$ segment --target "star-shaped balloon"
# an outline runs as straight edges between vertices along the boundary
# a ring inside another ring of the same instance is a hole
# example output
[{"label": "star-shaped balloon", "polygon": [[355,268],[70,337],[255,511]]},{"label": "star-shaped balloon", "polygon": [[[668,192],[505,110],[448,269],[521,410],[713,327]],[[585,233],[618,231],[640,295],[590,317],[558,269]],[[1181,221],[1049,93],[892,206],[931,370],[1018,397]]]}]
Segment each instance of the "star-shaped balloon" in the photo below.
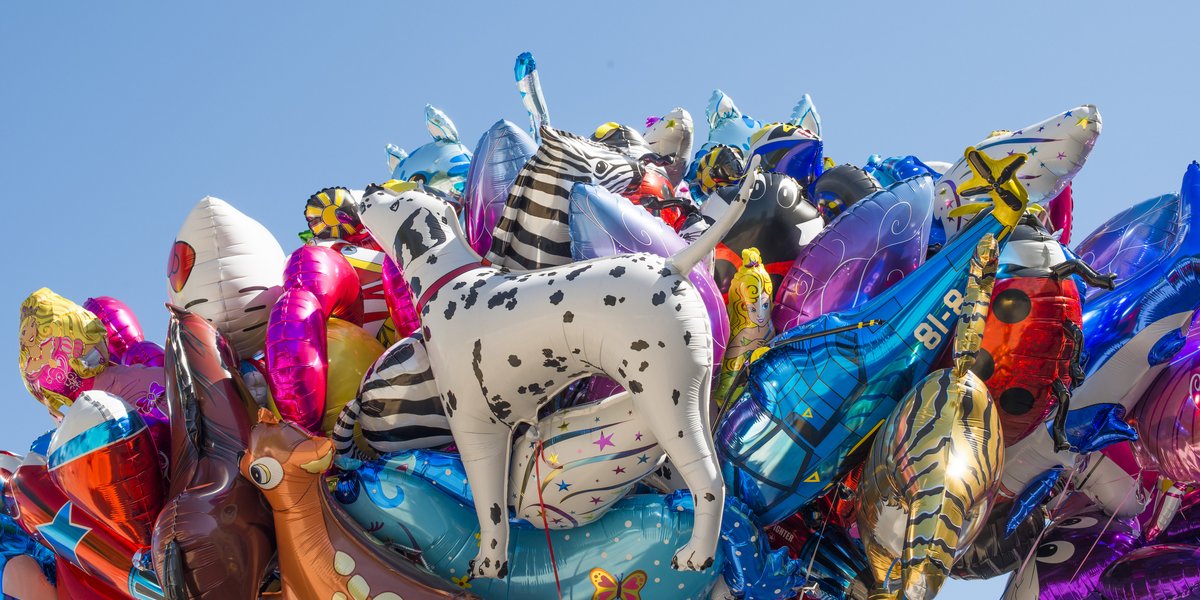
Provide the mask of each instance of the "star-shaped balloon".
[{"label": "star-shaped balloon", "polygon": [[[1008,228],[1016,226],[1028,203],[1028,195],[1024,186],[1017,178],[1017,173],[1028,159],[1028,154],[1016,153],[1000,159],[994,159],[979,151],[974,147],[967,147],[964,155],[973,176],[958,188],[959,197],[988,196],[995,207],[992,215]],[[976,212],[986,205],[978,205],[978,208],[968,209],[961,212]]]},{"label": "star-shaped balloon", "polygon": [[92,529],[72,523],[71,517],[72,503],[66,502],[56,514],[52,522],[37,526],[38,533],[51,547],[57,555],[68,560],[76,565],[80,565],[76,552],[81,541]]}]

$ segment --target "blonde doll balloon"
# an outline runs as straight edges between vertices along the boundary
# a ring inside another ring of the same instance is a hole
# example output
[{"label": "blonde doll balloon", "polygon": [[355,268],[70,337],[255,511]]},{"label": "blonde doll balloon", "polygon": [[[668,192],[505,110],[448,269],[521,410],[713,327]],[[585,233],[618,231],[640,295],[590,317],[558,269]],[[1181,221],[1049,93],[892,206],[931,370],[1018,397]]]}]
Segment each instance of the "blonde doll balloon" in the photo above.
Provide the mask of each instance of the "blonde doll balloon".
[{"label": "blonde doll balloon", "polygon": [[730,336],[715,397],[717,402],[722,404],[737,373],[748,361],[754,351],[765,346],[774,333],[771,318],[771,301],[773,290],[770,276],[762,264],[762,259],[757,248],[748,248],[742,252],[742,265],[735,274],[730,286],[727,307],[730,323]]}]

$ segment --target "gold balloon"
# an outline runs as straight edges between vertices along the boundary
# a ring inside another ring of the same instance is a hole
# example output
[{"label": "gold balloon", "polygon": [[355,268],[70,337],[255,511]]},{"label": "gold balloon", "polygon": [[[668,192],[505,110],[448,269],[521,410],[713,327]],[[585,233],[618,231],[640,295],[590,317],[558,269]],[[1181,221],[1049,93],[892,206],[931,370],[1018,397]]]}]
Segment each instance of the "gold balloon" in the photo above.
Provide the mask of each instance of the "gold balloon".
[{"label": "gold balloon", "polygon": [[[337,318],[331,318],[327,323],[327,382],[325,408],[321,428],[328,437],[331,433],[338,417],[345,405],[356,396],[364,375],[384,351],[384,346],[362,328]],[[361,447],[365,447],[360,438],[360,434],[356,427],[356,443]]]},{"label": "gold balloon", "polygon": [[46,288],[41,288],[30,295],[21,305],[19,332],[19,365],[25,384],[32,395],[49,410],[56,419],[62,419],[62,407],[71,405],[78,394],[91,388],[93,378],[98,375],[109,365],[109,354],[105,327],[93,313]]}]

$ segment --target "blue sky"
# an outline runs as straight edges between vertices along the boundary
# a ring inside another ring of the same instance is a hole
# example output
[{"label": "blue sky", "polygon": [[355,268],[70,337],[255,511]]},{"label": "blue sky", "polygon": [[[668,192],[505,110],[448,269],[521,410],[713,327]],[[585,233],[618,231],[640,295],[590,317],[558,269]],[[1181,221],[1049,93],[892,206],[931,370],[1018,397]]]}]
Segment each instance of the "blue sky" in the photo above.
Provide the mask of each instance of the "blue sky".
[{"label": "blue sky", "polygon": [[[785,118],[801,93],[810,92],[823,118],[827,153],[840,162],[863,163],[869,154],[916,154],[928,160],[951,160],[993,129],[1019,127],[1085,102],[1099,105],[1105,130],[1075,186],[1077,237],[1136,200],[1176,190],[1187,162],[1199,156],[1194,67],[1196,4],[1175,3],[1144,10],[1121,3],[1108,6],[1020,1],[1002,3],[851,3],[847,2],[545,3],[513,8],[494,3],[60,3],[8,2],[0,5],[0,179],[9,191],[10,250],[0,265],[0,303],[15,338],[19,303],[41,285],[80,302],[90,295],[115,295],[132,305],[153,339],[165,335],[165,267],[171,242],[188,209],[205,194],[220,196],[267,226],[288,250],[297,247],[304,201],[314,190],[331,185],[361,186],[387,178],[383,146],[390,141],[410,149],[429,140],[421,119],[424,103],[434,103],[453,119],[468,146],[497,118],[526,122],[512,78],[513,59],[524,49],[535,53],[554,125],[583,133],[610,119],[631,124],[681,105],[699,120],[713,87],[725,90],[748,115],[769,121]],[[0,347],[0,386],[6,390],[0,447],[21,451],[51,422],[19,382],[15,340]],[[1000,588],[991,582],[980,587],[949,587],[942,597],[993,597]]]}]

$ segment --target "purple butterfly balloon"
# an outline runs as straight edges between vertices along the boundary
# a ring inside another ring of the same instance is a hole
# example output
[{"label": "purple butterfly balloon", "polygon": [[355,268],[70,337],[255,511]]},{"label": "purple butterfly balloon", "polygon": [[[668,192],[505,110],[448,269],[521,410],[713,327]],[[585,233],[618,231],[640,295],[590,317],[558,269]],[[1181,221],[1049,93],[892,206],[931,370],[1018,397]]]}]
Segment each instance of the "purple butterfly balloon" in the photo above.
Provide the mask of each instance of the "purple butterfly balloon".
[{"label": "purple butterfly balloon", "polygon": [[927,176],[918,176],[898,182],[857,202],[838,217],[808,245],[802,249],[784,278],[777,293],[773,319],[776,330],[782,332],[827,313],[848,309],[868,301],[924,263],[933,214],[933,179]]},{"label": "purple butterfly balloon", "polygon": [[[643,252],[669,257],[689,244],[660,219],[625,198],[602,188],[579,183],[573,186],[570,200],[569,222],[573,259],[581,260],[623,253]],[[714,350],[714,374],[719,371],[729,333],[729,324],[721,294],[711,274],[711,261],[707,261],[690,272],[687,277],[702,295],[712,327]]]},{"label": "purple butterfly balloon", "polygon": [[465,230],[470,246],[481,255],[486,255],[491,247],[493,229],[500,217],[510,189],[518,174],[528,160],[536,151],[537,145],[529,135],[511,122],[500,120],[485,132],[477,144],[467,177],[463,197],[465,208]]}]

